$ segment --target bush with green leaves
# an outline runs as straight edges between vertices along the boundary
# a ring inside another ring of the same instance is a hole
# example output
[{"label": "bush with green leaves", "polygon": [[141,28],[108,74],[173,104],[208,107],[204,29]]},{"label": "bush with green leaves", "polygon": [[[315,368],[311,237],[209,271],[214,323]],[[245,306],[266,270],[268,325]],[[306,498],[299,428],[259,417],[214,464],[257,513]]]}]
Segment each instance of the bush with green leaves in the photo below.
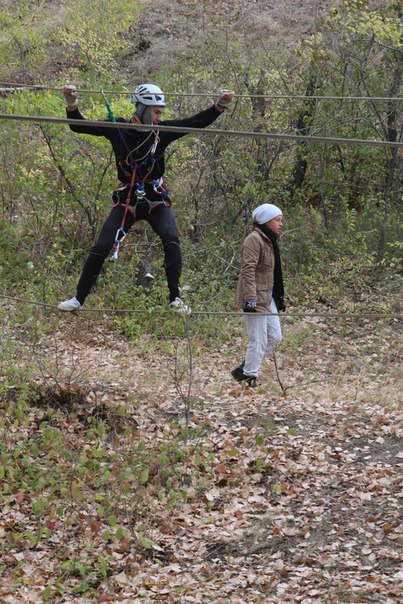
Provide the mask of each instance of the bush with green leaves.
[{"label": "bush with green leaves", "polygon": [[[167,176],[184,252],[183,295],[195,309],[230,310],[239,269],[239,252],[243,238],[251,230],[251,210],[261,202],[274,202],[284,210],[285,223],[282,247],[284,274],[291,301],[303,304],[308,290],[309,305],[320,300],[333,305],[346,295],[346,303],[371,305],[379,290],[370,295],[380,265],[383,271],[396,268],[395,242],[400,239],[399,212],[398,156],[394,151],[367,146],[310,144],[231,136],[185,137],[167,151]],[[211,128],[279,133],[300,133],[351,138],[399,137],[399,109],[395,104],[311,99],[309,95],[392,96],[398,79],[397,60],[400,42],[396,34],[399,12],[395,1],[374,10],[364,1],[352,0],[333,10],[319,23],[315,35],[303,40],[288,56],[281,52],[274,62],[258,38],[245,50],[235,36],[229,38],[211,13],[207,15],[211,28],[211,45],[195,43],[193,58],[153,74],[153,80],[166,90],[211,91],[211,97],[168,97],[167,117],[187,116],[211,104],[223,84],[244,95]],[[66,125],[7,121],[0,134],[2,170],[0,176],[2,231],[0,269],[5,289],[54,304],[75,287],[83,262],[111,206],[111,193],[116,186],[115,166],[107,140],[72,133]],[[129,101],[130,84],[121,50],[136,41],[135,25],[142,7],[136,3],[102,3],[102,11],[77,0],[68,7],[63,23],[47,31],[35,28],[34,35],[41,39],[38,49],[51,45],[70,60],[61,77],[74,82],[80,90],[80,105],[88,118],[106,118],[107,112],[101,93],[94,92],[102,86],[116,90],[108,96],[116,115],[129,116],[133,108]],[[135,284],[140,256],[136,254],[113,271],[106,267],[99,281],[97,304],[125,307],[165,308],[167,302],[161,249],[157,249],[158,282],[147,296]],[[19,90],[2,97],[2,111],[9,113],[65,117],[64,103],[58,90]],[[157,329],[153,320],[139,324],[127,317],[122,329],[136,337],[145,329]],[[10,35],[20,35],[34,3],[26,1],[20,7],[21,24],[10,22]],[[153,242],[146,229],[127,238],[130,243]],[[252,95],[295,93],[301,98],[257,98]],[[37,6],[34,23],[45,8]],[[199,322],[210,333],[207,320]],[[2,18],[7,22],[11,4]]]}]

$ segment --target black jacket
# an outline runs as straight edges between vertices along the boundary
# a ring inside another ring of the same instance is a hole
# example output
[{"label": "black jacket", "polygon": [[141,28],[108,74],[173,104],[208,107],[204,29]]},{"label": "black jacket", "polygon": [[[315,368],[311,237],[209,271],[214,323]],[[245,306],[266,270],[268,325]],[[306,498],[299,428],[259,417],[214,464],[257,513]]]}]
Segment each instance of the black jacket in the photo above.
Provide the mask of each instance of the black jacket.
[{"label": "black jacket", "polygon": [[[131,183],[133,168],[137,171],[136,181],[141,183],[146,174],[148,180],[158,180],[163,176],[165,168],[164,153],[169,144],[187,134],[183,133],[161,131],[158,133],[159,139],[155,149],[152,148],[156,141],[154,132],[141,132],[134,129],[122,129],[98,126],[92,128],[84,123],[87,122],[78,109],[66,113],[69,119],[83,119],[83,125],[70,125],[71,130],[77,133],[105,137],[111,142],[115,156],[118,180],[123,183]],[[159,123],[163,126],[172,126],[196,128],[205,128],[214,122],[221,113],[214,105],[209,108],[193,116],[183,119],[165,120]],[[121,118],[117,118],[117,123],[129,123],[132,121]]]}]

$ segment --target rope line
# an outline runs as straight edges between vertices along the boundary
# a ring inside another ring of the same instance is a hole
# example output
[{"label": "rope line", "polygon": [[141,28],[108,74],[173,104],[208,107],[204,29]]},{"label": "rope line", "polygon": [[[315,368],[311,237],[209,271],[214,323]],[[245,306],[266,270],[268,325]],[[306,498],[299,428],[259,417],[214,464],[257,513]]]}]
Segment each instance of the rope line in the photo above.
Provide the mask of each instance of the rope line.
[{"label": "rope line", "polygon": [[[403,319],[403,314],[385,313],[315,313],[309,312],[283,313],[262,313],[258,312],[259,316],[301,317],[314,317],[337,318],[374,318],[397,319]],[[78,313],[92,313],[135,314],[150,314],[150,311],[146,309],[138,309],[94,308],[82,308]],[[238,311],[193,311],[188,316],[227,316],[244,317],[245,313]],[[0,298],[12,300],[19,303],[44,307],[56,310],[60,312],[56,305],[45,303],[2,294],[0,294]]]},{"label": "rope line", "polygon": [[[361,96],[314,95],[306,95],[273,93],[271,94],[236,94],[236,99],[296,99],[319,100],[335,100],[358,101],[378,101],[382,102],[399,101],[403,101],[403,97]],[[12,92],[22,90],[52,90],[60,92],[60,87],[49,86],[45,85],[37,84],[28,85],[10,82],[0,81],[0,92]],[[180,97],[211,97],[216,95],[216,93],[181,93],[168,91],[163,93],[167,96]],[[131,95],[133,92],[112,90],[104,90],[105,93],[111,95]],[[85,89],[80,89],[78,92],[88,94],[99,94],[99,90]]]},{"label": "rope line", "polygon": [[[158,125],[153,125],[153,129],[158,131],[191,134],[199,136],[229,136],[290,141],[318,143],[325,143],[341,145],[345,144],[367,146],[374,146],[394,148],[399,148],[403,147],[403,142],[381,140],[340,138],[336,137],[310,136],[305,136],[297,134],[285,134],[249,131],[224,130],[220,129],[177,127]],[[85,124],[86,127],[100,127],[126,129],[133,129],[148,132],[151,127],[148,125],[119,122],[119,124],[111,122],[99,120],[90,120],[59,118],[55,118],[40,116],[29,116],[6,114],[0,114],[0,119],[20,121],[30,121],[38,123],[49,123],[79,125]]]}]

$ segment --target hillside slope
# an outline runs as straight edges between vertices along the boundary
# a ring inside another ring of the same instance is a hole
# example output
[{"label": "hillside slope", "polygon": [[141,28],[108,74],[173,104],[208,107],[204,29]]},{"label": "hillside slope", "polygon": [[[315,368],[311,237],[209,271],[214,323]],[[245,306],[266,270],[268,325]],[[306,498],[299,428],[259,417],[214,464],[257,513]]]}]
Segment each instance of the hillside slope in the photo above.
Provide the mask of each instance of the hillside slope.
[{"label": "hillside slope", "polygon": [[152,0],[150,8],[145,8],[141,16],[134,46],[128,48],[125,60],[132,75],[141,78],[156,72],[161,68],[172,67],[176,62],[194,56],[195,50],[216,42],[218,33],[224,34],[230,39],[236,39],[246,51],[251,40],[261,40],[261,45],[269,51],[286,52],[295,46],[301,39],[314,33],[315,22],[327,9],[337,4],[329,0],[287,0],[280,2],[261,0],[227,0],[217,3],[210,0],[203,2],[196,0],[173,0],[167,3],[162,0]]}]

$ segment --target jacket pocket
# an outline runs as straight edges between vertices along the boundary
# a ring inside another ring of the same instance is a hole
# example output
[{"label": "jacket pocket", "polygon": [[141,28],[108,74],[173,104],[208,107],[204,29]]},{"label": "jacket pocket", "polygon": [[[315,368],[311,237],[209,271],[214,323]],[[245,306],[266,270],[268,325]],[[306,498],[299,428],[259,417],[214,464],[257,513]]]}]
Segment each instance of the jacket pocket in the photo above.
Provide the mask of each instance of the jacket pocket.
[{"label": "jacket pocket", "polygon": [[257,300],[259,304],[262,304],[266,306],[268,302],[270,297],[270,292],[268,287],[263,288],[258,286],[257,289]]}]

